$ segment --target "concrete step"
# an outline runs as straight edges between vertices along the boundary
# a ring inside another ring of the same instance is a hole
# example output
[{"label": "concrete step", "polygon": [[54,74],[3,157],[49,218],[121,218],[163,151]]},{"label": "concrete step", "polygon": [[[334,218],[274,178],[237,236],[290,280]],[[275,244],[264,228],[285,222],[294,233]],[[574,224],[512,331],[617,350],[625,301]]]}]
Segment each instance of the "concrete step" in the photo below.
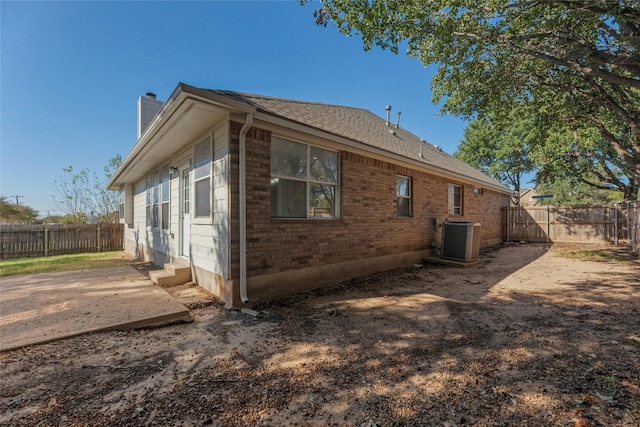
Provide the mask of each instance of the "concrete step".
[{"label": "concrete step", "polygon": [[162,287],[170,287],[186,283],[191,281],[191,269],[189,265],[174,263],[166,263],[163,270],[154,271],[150,273],[150,277],[153,282]]}]

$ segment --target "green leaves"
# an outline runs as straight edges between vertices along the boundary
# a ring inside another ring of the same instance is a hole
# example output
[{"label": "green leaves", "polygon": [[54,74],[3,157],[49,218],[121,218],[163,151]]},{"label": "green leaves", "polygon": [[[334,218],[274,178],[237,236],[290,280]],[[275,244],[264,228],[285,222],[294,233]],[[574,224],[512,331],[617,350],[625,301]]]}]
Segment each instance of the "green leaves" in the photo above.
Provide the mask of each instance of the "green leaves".
[{"label": "green leaves", "polygon": [[537,168],[530,156],[530,152],[533,146],[542,142],[544,135],[541,131],[544,127],[537,119],[535,115],[529,114],[525,106],[521,106],[504,117],[494,115],[473,120],[465,130],[464,136],[454,156],[477,168],[495,179],[512,188],[516,191],[520,191],[522,177]]},{"label": "green leaves", "polygon": [[[51,200],[58,210],[65,213],[61,220],[77,224],[88,223],[94,217],[101,222],[114,223],[118,221],[118,192],[106,190],[106,182],[95,173],[85,168],[76,173],[71,165],[63,169],[63,173],[53,184],[53,193]],[[104,170],[106,181],[110,178],[121,162],[121,156],[117,155],[110,160]]]},{"label": "green leaves", "polygon": [[548,133],[544,143],[535,147],[532,154],[533,158],[540,167],[536,179],[540,192],[549,192],[554,194],[553,204],[566,204],[601,203],[618,200],[622,197],[627,200],[635,200],[638,196],[638,182],[635,178],[635,173],[628,163],[624,162],[610,144],[604,139],[595,127],[555,126]]},{"label": "green leaves", "polygon": [[483,0],[408,0],[391,2],[379,0],[323,0],[324,24],[331,19],[342,33],[361,36],[366,50],[376,46],[396,52],[406,43],[408,56],[418,57],[423,64],[438,64],[438,70],[431,82],[434,102],[444,101],[442,111],[466,118],[491,115],[506,116],[520,104],[527,103],[553,125],[596,129],[622,162],[632,171],[628,179],[640,186],[640,48],[640,3],[628,0],[605,2],[593,0],[549,0],[527,1]]},{"label": "green leaves", "polygon": [[38,216],[38,212],[29,206],[11,203],[6,196],[0,196],[0,222],[7,224],[30,224],[35,222]]}]

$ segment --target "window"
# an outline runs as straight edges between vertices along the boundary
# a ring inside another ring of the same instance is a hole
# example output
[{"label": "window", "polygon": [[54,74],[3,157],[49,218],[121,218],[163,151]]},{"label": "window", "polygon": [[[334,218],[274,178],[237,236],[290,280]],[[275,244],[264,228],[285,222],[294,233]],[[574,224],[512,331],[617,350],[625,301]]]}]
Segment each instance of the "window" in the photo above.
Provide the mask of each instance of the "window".
[{"label": "window", "polygon": [[159,210],[159,195],[158,193],[160,180],[159,182],[160,175],[158,170],[153,173],[152,186],[152,228],[158,228]]},{"label": "window", "polygon": [[211,217],[211,142],[209,136],[195,146],[194,184],[195,186],[195,217]]},{"label": "window", "polygon": [[[163,230],[169,230],[169,193],[170,189],[169,176],[169,165],[165,165],[159,170],[157,170],[147,176],[146,181],[146,219],[147,227],[156,228],[162,227]],[[123,198],[122,203],[125,203]]]},{"label": "window", "polygon": [[168,164],[162,167],[160,174],[161,186],[161,226],[163,230],[169,230],[169,179],[170,169]]},{"label": "window", "polygon": [[397,176],[396,179],[397,210],[397,217],[411,217],[411,178],[402,176]]},{"label": "window", "polygon": [[448,189],[448,210],[449,214],[454,215],[462,215],[462,187],[458,185],[449,184]]},{"label": "window", "polygon": [[190,200],[191,196],[190,191],[190,178],[188,170],[182,170],[182,182],[183,194],[182,198],[183,204],[182,209],[182,215],[188,218],[190,213]]},{"label": "window", "polygon": [[271,196],[272,218],[337,218],[339,214],[339,184],[338,179],[339,173],[338,152],[274,137],[271,142]]},{"label": "window", "polygon": [[153,188],[152,175],[148,175],[146,179],[146,224],[148,228],[152,226],[152,194]]},{"label": "window", "polygon": [[122,221],[125,217],[125,192],[124,188],[119,191],[118,199],[119,198],[119,217]]}]

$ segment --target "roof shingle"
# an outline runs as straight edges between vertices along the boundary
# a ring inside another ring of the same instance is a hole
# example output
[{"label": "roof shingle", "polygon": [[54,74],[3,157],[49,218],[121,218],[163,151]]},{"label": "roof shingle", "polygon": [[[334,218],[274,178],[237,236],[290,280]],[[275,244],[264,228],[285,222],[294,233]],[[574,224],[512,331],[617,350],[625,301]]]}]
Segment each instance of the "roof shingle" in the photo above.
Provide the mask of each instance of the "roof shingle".
[{"label": "roof shingle", "polygon": [[508,188],[485,174],[450,155],[401,127],[387,126],[384,119],[365,109],[336,105],[294,100],[223,90],[210,90],[210,92],[250,105],[264,113],[326,132],[422,163],[428,168],[448,171],[456,175],[508,192]]}]

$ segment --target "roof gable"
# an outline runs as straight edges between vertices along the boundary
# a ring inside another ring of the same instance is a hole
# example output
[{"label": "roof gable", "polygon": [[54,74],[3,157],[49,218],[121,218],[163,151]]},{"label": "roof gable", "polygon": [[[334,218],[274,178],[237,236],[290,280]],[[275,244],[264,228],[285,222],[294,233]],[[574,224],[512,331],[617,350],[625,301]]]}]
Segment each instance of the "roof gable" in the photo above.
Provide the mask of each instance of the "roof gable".
[{"label": "roof gable", "polygon": [[467,182],[508,194],[512,191],[499,182],[427,142],[403,128],[387,125],[386,120],[365,109],[345,106],[295,100],[223,90],[203,89],[180,83],[146,129],[110,180],[107,188],[118,189],[126,183],[134,182],[146,174],[150,167],[162,161],[168,152],[175,151],[175,140],[186,134],[190,139],[212,125],[212,119],[221,120],[233,113],[259,114],[262,120],[283,126],[297,127],[302,131],[319,131],[321,135],[338,143],[357,148],[394,161],[401,161],[454,180]]}]

